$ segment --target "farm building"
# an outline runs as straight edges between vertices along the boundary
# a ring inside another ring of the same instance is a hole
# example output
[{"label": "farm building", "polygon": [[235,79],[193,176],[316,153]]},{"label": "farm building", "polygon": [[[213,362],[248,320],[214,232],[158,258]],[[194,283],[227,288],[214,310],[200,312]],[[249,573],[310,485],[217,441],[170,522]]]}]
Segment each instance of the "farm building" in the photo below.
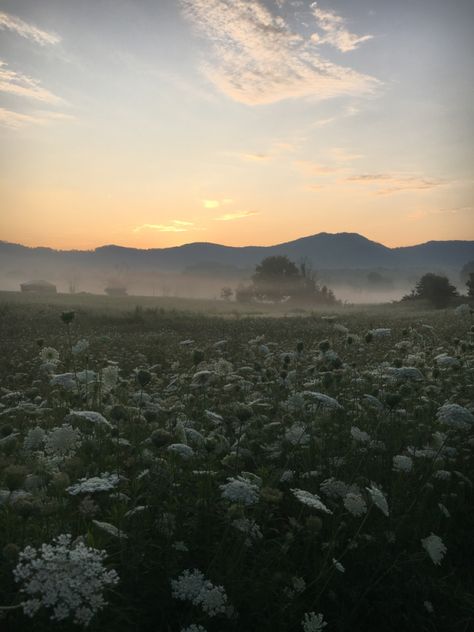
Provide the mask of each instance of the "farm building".
[{"label": "farm building", "polygon": [[57,288],[53,283],[43,280],[36,280],[20,284],[21,292],[47,293],[57,293]]}]

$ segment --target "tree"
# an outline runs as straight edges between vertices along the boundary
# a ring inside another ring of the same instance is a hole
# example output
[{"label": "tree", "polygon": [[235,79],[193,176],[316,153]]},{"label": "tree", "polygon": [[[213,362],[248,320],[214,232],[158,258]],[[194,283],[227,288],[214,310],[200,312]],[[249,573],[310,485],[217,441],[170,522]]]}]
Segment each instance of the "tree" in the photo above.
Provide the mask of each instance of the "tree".
[{"label": "tree", "polygon": [[321,289],[318,284],[316,275],[308,261],[303,261],[299,267],[286,256],[273,256],[265,259],[258,265],[252,279],[252,289],[256,298],[262,300],[280,301],[287,299],[301,303],[312,304],[316,303],[335,304],[337,301],[332,291],[325,287]]},{"label": "tree", "polygon": [[468,296],[470,297],[474,297],[474,272],[472,272],[469,274],[469,278],[466,284],[468,288]]},{"label": "tree", "polygon": [[449,304],[450,299],[458,295],[456,288],[450,284],[447,277],[431,273],[427,273],[419,280],[410,296],[405,298],[425,299],[432,303],[433,306],[439,308],[445,307]]},{"label": "tree", "polygon": [[294,292],[296,287],[301,284],[301,278],[300,273],[296,265],[285,256],[272,256],[265,259],[256,267],[256,271],[252,278],[255,294],[257,298],[276,301],[280,301],[286,296],[291,296]]},{"label": "tree", "polygon": [[220,295],[223,300],[228,301],[230,300],[233,294],[233,290],[229,287],[226,286],[222,288],[221,291]]}]

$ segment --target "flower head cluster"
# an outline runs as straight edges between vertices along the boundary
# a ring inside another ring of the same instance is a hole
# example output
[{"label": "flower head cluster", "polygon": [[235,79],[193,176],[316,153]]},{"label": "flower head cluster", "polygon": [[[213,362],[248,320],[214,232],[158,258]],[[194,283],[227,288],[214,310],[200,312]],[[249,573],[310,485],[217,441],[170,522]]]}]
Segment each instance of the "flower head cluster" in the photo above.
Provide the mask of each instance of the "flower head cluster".
[{"label": "flower head cluster", "polygon": [[55,348],[51,347],[43,347],[40,352],[40,357],[42,361],[48,363],[55,364],[59,362],[59,352]]},{"label": "flower head cluster", "polygon": [[222,586],[216,586],[204,577],[203,573],[196,569],[191,570],[186,570],[175,580],[171,580],[172,594],[174,598],[184,601],[189,601],[195,605],[200,606],[205,613],[212,617],[226,610],[227,597],[225,590]]},{"label": "flower head cluster", "polygon": [[259,486],[254,482],[242,476],[238,476],[236,477],[229,477],[227,483],[220,485],[223,498],[232,502],[248,506],[258,503],[259,497]]},{"label": "flower head cluster", "polygon": [[447,403],[439,408],[436,415],[438,420],[443,423],[454,428],[465,429],[474,426],[474,415],[466,408],[457,404],[451,403]]},{"label": "flower head cluster", "polygon": [[327,622],[324,621],[324,615],[320,613],[318,614],[311,612],[309,613],[305,613],[302,623],[303,631],[306,632],[322,632],[323,628],[327,626]]},{"label": "flower head cluster", "polygon": [[119,476],[116,474],[110,474],[106,472],[97,477],[87,478],[81,479],[76,483],[66,488],[66,491],[71,495],[76,495],[82,493],[92,494],[96,492],[109,491],[118,485],[119,481]]},{"label": "flower head cluster", "polygon": [[366,489],[369,493],[373,502],[387,518],[389,514],[389,510],[386,498],[380,489],[379,490],[373,482],[370,487],[366,487]]},{"label": "flower head cluster", "polygon": [[26,615],[32,617],[43,607],[52,609],[51,620],[60,621],[70,618],[77,624],[87,626],[95,614],[107,604],[102,594],[105,589],[118,583],[119,579],[115,570],[106,571],[103,563],[106,552],[87,547],[81,542],[72,542],[69,533],[56,538],[52,544],[43,544],[39,550],[28,545],[20,554],[19,561],[14,571],[15,581],[24,585],[21,589],[29,598],[21,604]]},{"label": "flower head cluster", "polygon": [[409,473],[413,468],[413,459],[409,456],[401,455],[397,455],[393,457],[393,470],[397,472],[402,472]]},{"label": "flower head cluster", "polygon": [[366,513],[367,511],[367,506],[364,499],[361,495],[357,493],[349,492],[345,497],[343,502],[344,506],[353,516],[358,517]]},{"label": "flower head cluster", "polygon": [[323,511],[324,513],[331,514],[333,513],[321,500],[319,496],[308,491],[300,489],[294,488],[291,490],[294,495],[301,503],[310,507],[316,509]]},{"label": "flower head cluster", "polygon": [[45,451],[48,456],[57,457],[73,456],[81,443],[81,433],[79,429],[75,428],[68,424],[64,424],[64,425],[54,428],[47,433],[45,440]]},{"label": "flower head cluster", "polygon": [[421,540],[422,545],[428,554],[435,565],[439,565],[444,557],[447,549],[440,537],[432,533],[431,535]]}]

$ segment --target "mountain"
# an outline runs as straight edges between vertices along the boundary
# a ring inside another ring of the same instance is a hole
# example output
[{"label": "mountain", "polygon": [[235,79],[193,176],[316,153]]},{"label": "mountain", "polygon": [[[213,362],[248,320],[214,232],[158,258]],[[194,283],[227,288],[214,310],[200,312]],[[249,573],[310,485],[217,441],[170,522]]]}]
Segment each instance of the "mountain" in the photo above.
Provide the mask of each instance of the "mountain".
[{"label": "mountain", "polygon": [[0,241],[0,267],[2,271],[1,284],[9,289],[17,289],[19,282],[41,277],[54,281],[63,281],[70,284],[73,278],[81,279],[82,287],[84,279],[94,279],[93,288],[103,288],[110,279],[133,279],[134,283],[145,277],[148,279],[172,275],[179,275],[191,278],[206,273],[211,279],[215,271],[220,283],[227,273],[229,279],[249,277],[256,264],[267,256],[286,255],[297,263],[305,259],[311,262],[313,269],[320,271],[332,271],[332,279],[337,270],[342,278],[345,271],[358,271],[365,277],[368,270],[379,269],[402,272],[409,281],[422,271],[444,272],[458,281],[459,271],[467,261],[474,259],[474,241],[434,241],[407,247],[390,248],[355,233],[321,233],[272,246],[256,246],[232,247],[206,242],[197,242],[169,248],[139,249],[108,244],[89,251],[72,250],[65,251],[42,247],[34,248]]}]

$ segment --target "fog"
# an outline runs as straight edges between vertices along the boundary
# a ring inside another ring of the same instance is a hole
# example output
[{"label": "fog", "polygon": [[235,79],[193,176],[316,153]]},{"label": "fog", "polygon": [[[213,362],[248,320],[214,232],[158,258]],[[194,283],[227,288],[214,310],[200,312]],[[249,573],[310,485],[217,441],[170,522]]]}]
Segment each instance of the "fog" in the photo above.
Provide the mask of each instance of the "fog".
[{"label": "fog", "polygon": [[[213,268],[211,264],[204,265],[178,270],[158,270],[141,266],[122,266],[107,264],[101,266],[55,265],[49,261],[42,261],[16,257],[14,261],[1,261],[0,278],[0,289],[8,291],[20,291],[20,284],[37,280],[44,280],[55,284],[58,293],[81,293],[104,294],[106,288],[123,288],[128,295],[145,296],[220,299],[222,288],[229,287],[234,291],[241,284],[249,284],[253,270],[223,269],[216,267],[213,273],[199,273],[200,268],[208,269]],[[351,270],[323,270],[317,273],[318,283],[330,287],[341,302],[365,304],[397,301],[410,292],[418,279],[428,270],[349,269]],[[452,269],[448,274],[450,280],[462,293],[464,289]]]}]

